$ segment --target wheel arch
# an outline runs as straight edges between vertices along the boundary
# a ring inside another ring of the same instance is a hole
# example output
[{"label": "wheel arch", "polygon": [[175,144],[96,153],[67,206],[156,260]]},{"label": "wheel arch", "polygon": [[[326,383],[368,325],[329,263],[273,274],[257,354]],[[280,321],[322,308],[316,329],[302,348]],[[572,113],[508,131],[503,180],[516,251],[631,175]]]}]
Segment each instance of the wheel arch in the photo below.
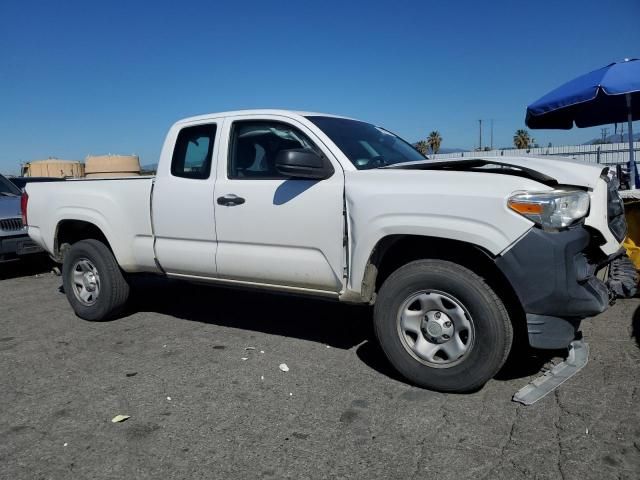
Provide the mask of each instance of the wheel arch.
[{"label": "wheel arch", "polygon": [[56,261],[62,263],[66,250],[75,243],[82,240],[93,239],[100,241],[115,255],[111,244],[101,228],[94,223],[85,220],[75,219],[65,219],[59,221],[56,226],[54,238],[54,245],[53,256]]},{"label": "wheel arch", "polygon": [[466,267],[484,279],[505,304],[512,320],[515,335],[526,335],[526,323],[524,310],[515,291],[506,277],[495,263],[493,254],[480,246],[462,241],[444,238],[415,235],[388,235],[378,241],[369,258],[366,266],[361,288],[361,295],[363,300],[374,304],[376,294],[388,276],[402,266],[414,260],[427,259],[437,259],[450,261]]}]

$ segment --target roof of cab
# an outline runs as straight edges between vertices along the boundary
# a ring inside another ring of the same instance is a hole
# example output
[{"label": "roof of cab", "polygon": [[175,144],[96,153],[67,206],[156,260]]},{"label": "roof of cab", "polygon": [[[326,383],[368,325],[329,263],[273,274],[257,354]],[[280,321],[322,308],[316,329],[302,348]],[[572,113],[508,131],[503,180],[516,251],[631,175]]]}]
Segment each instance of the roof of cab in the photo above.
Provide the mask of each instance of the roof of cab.
[{"label": "roof of cab", "polygon": [[279,109],[245,109],[247,110],[242,110],[218,112],[205,114],[184,118],[176,122],[178,124],[195,122],[215,118],[235,116],[267,115],[278,115],[291,117],[321,116],[339,118],[350,118],[337,115],[322,113],[291,110]]}]

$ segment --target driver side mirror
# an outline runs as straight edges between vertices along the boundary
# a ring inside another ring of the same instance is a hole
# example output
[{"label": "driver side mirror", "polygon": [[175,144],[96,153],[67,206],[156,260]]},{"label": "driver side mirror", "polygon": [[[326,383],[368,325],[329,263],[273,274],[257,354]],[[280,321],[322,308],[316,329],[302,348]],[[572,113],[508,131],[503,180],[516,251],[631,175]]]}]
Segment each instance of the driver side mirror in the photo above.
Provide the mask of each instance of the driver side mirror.
[{"label": "driver side mirror", "polygon": [[330,162],[325,158],[308,149],[290,149],[279,151],[276,158],[276,169],[282,175],[293,178],[297,178],[321,180],[328,178],[334,173],[334,169]]}]

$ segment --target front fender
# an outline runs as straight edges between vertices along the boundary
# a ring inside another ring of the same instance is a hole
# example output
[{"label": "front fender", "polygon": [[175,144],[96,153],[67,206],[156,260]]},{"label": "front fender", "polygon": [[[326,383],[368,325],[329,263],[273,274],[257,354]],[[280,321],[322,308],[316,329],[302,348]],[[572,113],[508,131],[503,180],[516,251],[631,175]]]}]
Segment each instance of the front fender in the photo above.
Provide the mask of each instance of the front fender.
[{"label": "front fender", "polygon": [[[506,201],[513,192],[520,189],[549,188],[527,179],[478,173],[433,171],[407,171],[373,170],[347,174],[346,198],[349,234],[349,279],[346,289],[357,293],[361,292],[365,270],[373,251],[382,239],[391,235],[410,235],[462,241],[479,247],[493,255],[497,256],[533,227],[533,223],[508,209]],[[429,258],[429,252],[425,252],[425,258]]]}]

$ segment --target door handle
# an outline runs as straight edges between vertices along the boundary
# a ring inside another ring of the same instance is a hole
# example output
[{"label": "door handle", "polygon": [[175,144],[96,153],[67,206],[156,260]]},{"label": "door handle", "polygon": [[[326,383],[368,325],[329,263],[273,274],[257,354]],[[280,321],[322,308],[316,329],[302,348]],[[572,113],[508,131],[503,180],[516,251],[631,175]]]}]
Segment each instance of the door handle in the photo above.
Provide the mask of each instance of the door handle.
[{"label": "door handle", "polygon": [[225,206],[233,206],[240,205],[245,203],[245,199],[234,194],[227,194],[229,195],[222,196],[217,198],[217,204]]}]

